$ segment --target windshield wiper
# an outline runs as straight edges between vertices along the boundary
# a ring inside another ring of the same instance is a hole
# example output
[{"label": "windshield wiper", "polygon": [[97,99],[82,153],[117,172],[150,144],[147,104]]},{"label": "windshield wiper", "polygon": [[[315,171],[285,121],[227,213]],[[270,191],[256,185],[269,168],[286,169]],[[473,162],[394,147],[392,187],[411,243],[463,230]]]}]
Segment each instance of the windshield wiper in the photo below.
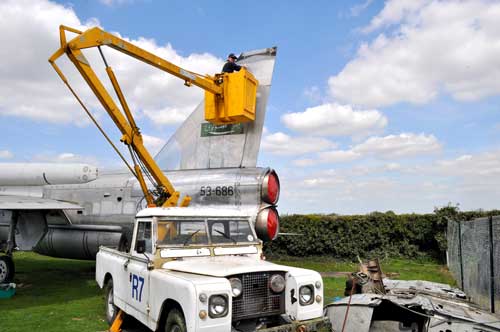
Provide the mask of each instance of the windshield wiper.
[{"label": "windshield wiper", "polygon": [[201,229],[198,229],[198,230],[194,232],[191,234],[190,234],[189,238],[186,239],[183,244],[184,245],[188,244],[195,234],[196,235],[199,231],[200,233]]},{"label": "windshield wiper", "polygon": [[225,233],[218,230],[214,229],[214,231],[228,239],[233,241],[233,243],[237,243],[237,241],[230,236],[226,235]]}]

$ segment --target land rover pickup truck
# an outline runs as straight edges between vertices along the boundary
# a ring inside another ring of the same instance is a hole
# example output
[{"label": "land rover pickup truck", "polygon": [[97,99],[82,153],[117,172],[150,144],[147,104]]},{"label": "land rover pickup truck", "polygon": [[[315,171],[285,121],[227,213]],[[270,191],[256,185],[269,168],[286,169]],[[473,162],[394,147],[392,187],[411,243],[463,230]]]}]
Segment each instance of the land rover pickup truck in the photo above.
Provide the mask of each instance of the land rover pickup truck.
[{"label": "land rover pickup truck", "polygon": [[255,219],[235,209],[177,208],[149,208],[137,213],[129,253],[101,246],[97,255],[96,268],[96,281],[105,291],[107,320],[111,324],[120,309],[126,314],[134,317],[152,330],[171,332],[233,332],[237,331],[282,332],[330,331],[330,323],[323,315],[323,282],[321,276],[315,271],[274,264],[263,259],[262,241],[258,239],[255,229]]}]

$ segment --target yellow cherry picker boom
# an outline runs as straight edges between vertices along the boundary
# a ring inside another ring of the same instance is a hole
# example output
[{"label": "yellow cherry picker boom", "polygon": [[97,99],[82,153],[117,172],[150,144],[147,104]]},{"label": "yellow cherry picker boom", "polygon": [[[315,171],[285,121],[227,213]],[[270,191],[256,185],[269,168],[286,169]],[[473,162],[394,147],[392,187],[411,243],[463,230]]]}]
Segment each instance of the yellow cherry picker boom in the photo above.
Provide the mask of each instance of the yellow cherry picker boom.
[{"label": "yellow cherry picker boom", "polygon": [[[204,76],[184,69],[137,46],[97,27],[82,31],[69,27],[61,25],[59,29],[60,33],[60,48],[50,57],[49,61],[57,73],[101,132],[126,164],[137,179],[144,194],[148,207],[160,206],[165,207],[177,206],[180,195],[166,177],[144,145],[141,133],[130,110],[114,72],[107,62],[101,47],[107,46],[184,80],[184,84],[188,87],[195,85],[205,90],[205,119],[215,125],[247,122],[255,120],[256,97],[258,82],[252,74],[244,68],[237,72],[216,74],[212,76]],[[87,83],[122,134],[121,140],[129,149],[133,163],[133,169],[129,164],[76,93],[65,76],[55,62],[63,53],[67,55]],[[85,57],[82,50],[97,47],[103,60],[107,73],[122,109],[120,109],[106,89]],[[191,200],[190,196],[185,196],[179,206],[187,206]],[[75,33],[76,37],[67,41],[66,32]],[[154,187],[154,191],[149,189],[145,179],[145,175]]]}]

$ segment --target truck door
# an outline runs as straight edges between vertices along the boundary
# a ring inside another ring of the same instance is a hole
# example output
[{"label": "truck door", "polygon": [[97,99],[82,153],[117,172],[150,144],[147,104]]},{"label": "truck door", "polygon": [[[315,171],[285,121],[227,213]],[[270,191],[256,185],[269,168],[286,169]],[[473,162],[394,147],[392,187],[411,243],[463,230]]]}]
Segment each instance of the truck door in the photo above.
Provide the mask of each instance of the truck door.
[{"label": "truck door", "polygon": [[[150,272],[148,269],[148,260],[153,260],[152,231],[152,225],[151,221],[138,221],[136,232],[135,241],[131,249],[132,257],[128,266],[129,279],[128,300],[127,299],[128,308],[127,312],[133,315],[145,324],[147,324],[149,313],[149,292]],[[141,254],[137,253],[137,240],[145,240],[146,244],[146,252]]]}]

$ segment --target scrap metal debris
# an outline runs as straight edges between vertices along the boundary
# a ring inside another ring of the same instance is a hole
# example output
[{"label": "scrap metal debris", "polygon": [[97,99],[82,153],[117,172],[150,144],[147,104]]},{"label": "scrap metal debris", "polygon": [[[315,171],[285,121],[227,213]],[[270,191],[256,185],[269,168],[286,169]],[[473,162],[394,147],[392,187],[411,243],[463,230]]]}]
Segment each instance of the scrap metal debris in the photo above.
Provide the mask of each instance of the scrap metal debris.
[{"label": "scrap metal debris", "polygon": [[376,331],[446,332],[485,331],[500,331],[500,318],[478,307],[469,301],[466,294],[461,290],[445,284],[416,280],[409,281],[395,280],[384,278],[378,260],[373,260],[366,263],[360,262],[360,271],[352,274],[350,278],[346,283],[346,292],[348,296],[328,305],[325,312],[332,323],[334,331],[378,332]]}]

